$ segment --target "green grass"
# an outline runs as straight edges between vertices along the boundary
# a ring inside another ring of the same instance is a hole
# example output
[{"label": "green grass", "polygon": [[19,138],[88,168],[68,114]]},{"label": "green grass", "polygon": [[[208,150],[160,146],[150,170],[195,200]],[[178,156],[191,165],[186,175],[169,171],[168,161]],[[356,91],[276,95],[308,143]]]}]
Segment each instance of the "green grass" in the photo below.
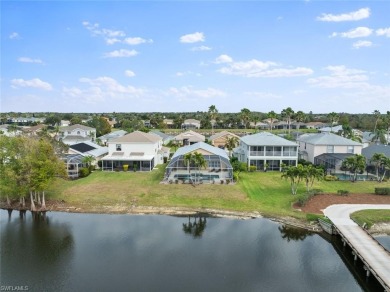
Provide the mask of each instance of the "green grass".
[{"label": "green grass", "polygon": [[[297,196],[291,195],[289,182],[281,178],[281,172],[265,172],[242,173],[238,184],[222,185],[205,184],[194,186],[186,184],[160,184],[165,170],[165,166],[159,166],[158,170],[150,172],[108,172],[96,171],[86,178],[71,181],[57,180],[47,193],[49,198],[65,201],[68,205],[82,208],[87,211],[99,209],[103,206],[118,206],[126,208],[135,205],[139,206],[207,208],[248,212],[257,211],[266,216],[291,216],[297,218],[305,219],[307,215],[292,208],[292,204],[297,201]],[[373,193],[375,187],[380,185],[376,182],[355,182],[343,181],[327,182],[323,181],[314,183],[313,188],[321,189],[326,193],[332,193],[337,194],[337,190],[343,189],[348,190],[351,194],[358,193]],[[297,194],[305,193],[305,186],[301,184]],[[390,186],[389,182],[379,184],[383,187]]]},{"label": "green grass", "polygon": [[367,228],[371,228],[372,225],[376,223],[383,222],[390,222],[390,210],[361,210],[363,211],[358,211],[351,214],[351,218],[358,224],[362,227],[364,223],[367,225]]}]

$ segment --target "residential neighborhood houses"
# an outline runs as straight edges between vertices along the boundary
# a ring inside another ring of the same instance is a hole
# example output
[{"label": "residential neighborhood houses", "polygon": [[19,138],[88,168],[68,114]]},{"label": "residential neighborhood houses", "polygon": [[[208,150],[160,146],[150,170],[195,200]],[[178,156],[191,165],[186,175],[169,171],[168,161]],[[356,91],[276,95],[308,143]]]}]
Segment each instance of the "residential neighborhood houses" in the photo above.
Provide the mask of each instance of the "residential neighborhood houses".
[{"label": "residential neighborhood houses", "polygon": [[[233,158],[256,171],[280,171],[286,166],[296,166],[301,160],[325,167],[328,173],[342,172],[342,165],[345,159],[356,154],[366,155],[367,166],[370,162],[373,151],[363,151],[371,147],[388,157],[389,134],[385,115],[379,123],[375,115],[375,124],[382,126],[374,132],[363,131],[367,129],[352,129],[337,123],[334,117],[330,123],[326,120],[317,121],[312,117],[312,121],[304,122],[299,119],[295,121],[293,116],[286,120],[285,116],[268,114],[261,121],[257,118],[250,122],[247,116],[249,109],[237,114],[238,122],[234,122],[230,115],[220,119],[218,111],[207,119],[183,118],[183,113],[177,118],[163,118],[154,113],[148,118],[144,114],[140,123],[127,122],[126,125],[142,125],[142,131],[129,128],[124,129],[119,127],[124,123],[120,118],[103,116],[99,119],[109,122],[111,130],[97,138],[98,129],[90,126],[93,119],[87,118],[56,117],[58,127],[53,125],[53,115],[48,125],[43,118],[3,118],[0,127],[1,134],[10,137],[22,135],[32,137],[38,137],[47,134],[68,146],[66,161],[68,165],[69,177],[78,177],[74,172],[86,166],[86,157],[92,157],[94,168],[106,171],[151,171],[159,165],[176,158],[182,164],[167,164],[166,180],[174,180],[171,174],[178,171],[185,172],[183,156],[189,153],[203,153],[206,163],[212,164],[205,168],[212,173],[214,161],[209,159],[212,155],[229,159]],[[218,174],[218,179],[227,181],[233,178],[230,173],[230,166],[224,165],[224,171]],[[200,170],[199,175],[204,176],[201,182],[212,182],[211,176]],[[154,127],[157,125],[165,126],[160,129]],[[192,163],[190,172],[196,168]],[[223,130],[223,122],[227,128]],[[222,176],[226,171],[229,175]],[[357,137],[352,139],[347,137]]]}]

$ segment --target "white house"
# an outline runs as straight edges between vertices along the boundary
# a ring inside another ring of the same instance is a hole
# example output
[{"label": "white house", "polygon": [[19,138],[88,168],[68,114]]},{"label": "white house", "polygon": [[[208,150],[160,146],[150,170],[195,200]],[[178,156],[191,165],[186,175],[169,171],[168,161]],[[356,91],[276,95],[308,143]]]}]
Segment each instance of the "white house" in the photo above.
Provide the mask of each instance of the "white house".
[{"label": "white house", "polygon": [[257,171],[266,169],[275,170],[280,170],[282,165],[297,165],[298,157],[298,144],[268,132],[261,132],[259,133],[245,136],[240,138],[239,146],[233,150],[233,156],[238,158],[239,161],[247,163],[248,166],[256,166]]},{"label": "white house", "polygon": [[145,133],[140,131],[136,131],[107,142],[108,148],[108,155],[102,158],[102,169],[111,171],[118,170],[125,170],[150,171],[157,165],[163,163],[164,150],[162,148],[162,138],[154,134]]},{"label": "white house", "polygon": [[309,134],[301,135],[297,140],[299,147],[300,154],[301,158],[314,163],[316,157],[322,154],[327,153],[334,154],[332,153],[345,154],[361,154],[363,146],[362,144],[354,141],[332,133],[328,132],[313,134]]},{"label": "white house", "polygon": [[195,119],[187,119],[182,123],[181,128],[184,129],[200,129],[200,121]]},{"label": "white house", "polygon": [[69,145],[87,141],[95,141],[96,139],[96,129],[94,128],[78,124],[74,125],[60,128],[60,140],[64,143]]}]

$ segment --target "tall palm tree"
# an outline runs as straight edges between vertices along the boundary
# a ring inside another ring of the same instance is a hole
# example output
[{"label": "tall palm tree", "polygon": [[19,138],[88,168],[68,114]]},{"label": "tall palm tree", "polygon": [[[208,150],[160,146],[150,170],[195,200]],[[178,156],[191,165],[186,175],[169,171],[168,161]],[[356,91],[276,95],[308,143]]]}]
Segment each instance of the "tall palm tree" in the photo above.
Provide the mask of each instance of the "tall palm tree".
[{"label": "tall palm tree", "polygon": [[383,167],[384,171],[382,176],[380,180],[380,182],[382,182],[385,176],[387,171],[390,170],[390,158],[389,158],[385,156],[384,156],[382,160],[381,166]]},{"label": "tall palm tree", "polygon": [[250,118],[250,113],[251,113],[249,109],[245,108],[243,108],[240,113],[240,117],[244,124],[245,130],[248,122],[249,122]]},{"label": "tall palm tree", "polygon": [[303,111],[299,111],[295,114],[295,118],[298,123],[298,129],[297,129],[299,133],[300,123],[305,121],[306,119],[306,115]]},{"label": "tall palm tree", "polygon": [[376,131],[378,122],[381,116],[381,114],[379,110],[374,110],[373,114],[375,117],[375,124],[373,132],[375,133]]},{"label": "tall palm tree", "polygon": [[333,132],[333,125],[338,122],[339,118],[339,115],[337,113],[333,112],[332,112],[328,114],[327,117],[331,125],[331,132]]},{"label": "tall palm tree", "polygon": [[386,130],[378,128],[373,134],[374,134],[372,140],[370,141],[375,142],[378,144],[380,143],[383,144],[387,144],[386,134]]},{"label": "tall palm tree", "polygon": [[277,118],[277,114],[273,111],[269,111],[271,112],[268,112],[267,116],[270,122],[270,129],[272,133],[273,125],[273,124],[276,118]]},{"label": "tall palm tree", "polygon": [[190,174],[191,164],[192,164],[194,160],[194,156],[193,153],[188,153],[184,155],[184,162],[187,167],[188,171],[189,179],[192,183],[191,172]]},{"label": "tall palm tree", "polygon": [[376,171],[376,175],[378,182],[379,180],[379,169],[383,161],[384,160],[382,159],[387,157],[382,153],[374,153],[371,159],[371,162],[373,162],[375,166]]},{"label": "tall palm tree", "polygon": [[200,183],[199,182],[200,170],[201,168],[205,168],[207,164],[205,159],[203,155],[201,153],[195,152],[193,155],[193,160],[196,167],[197,165],[198,170],[198,174],[196,182]]},{"label": "tall palm tree", "polygon": [[232,150],[238,146],[238,138],[233,136],[231,137],[227,137],[225,144],[225,147],[228,149],[229,153],[229,157],[231,157],[231,154]]},{"label": "tall palm tree", "polygon": [[355,154],[355,155],[348,157],[342,162],[342,167],[349,170],[353,175],[353,181],[356,181],[357,179],[357,174],[363,172],[366,166],[365,156],[359,154]]},{"label": "tall palm tree", "polygon": [[214,134],[214,123],[217,117],[218,113],[218,111],[215,105],[211,105],[208,110],[208,114],[210,118],[210,122],[212,127],[212,134]]},{"label": "tall palm tree", "polygon": [[281,113],[284,118],[285,116],[286,121],[288,125],[288,133],[290,136],[291,126],[291,121],[294,114],[294,112],[291,107],[287,107],[289,108],[283,109]]}]

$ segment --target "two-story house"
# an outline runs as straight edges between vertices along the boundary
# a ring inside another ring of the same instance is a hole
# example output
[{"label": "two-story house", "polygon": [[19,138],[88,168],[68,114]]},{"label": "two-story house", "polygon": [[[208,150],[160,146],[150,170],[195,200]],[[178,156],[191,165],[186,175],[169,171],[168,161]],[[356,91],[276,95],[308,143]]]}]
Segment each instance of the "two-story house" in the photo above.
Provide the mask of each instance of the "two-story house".
[{"label": "two-story house", "polygon": [[108,155],[102,158],[102,169],[110,171],[122,170],[141,171],[150,171],[157,165],[163,163],[164,150],[162,148],[162,138],[156,135],[139,131],[136,131],[107,142],[108,148]]},{"label": "two-story house", "polygon": [[298,159],[298,145],[294,142],[288,140],[268,132],[261,132],[259,133],[245,136],[240,138],[239,146],[233,150],[233,156],[238,158],[239,161],[247,163],[248,166],[256,166],[256,170],[263,170],[267,169],[272,170],[281,170],[282,165],[289,165],[296,166]]},{"label": "two-story house", "polygon": [[313,163],[326,165],[328,168],[337,170],[341,164],[342,160],[349,156],[356,154],[361,154],[362,152],[363,145],[360,143],[329,132],[322,132],[324,133],[312,134],[305,134],[300,136],[297,140],[299,147],[300,158],[304,159]]},{"label": "two-story house", "polygon": [[206,139],[205,136],[196,132],[190,130],[175,136],[173,140],[178,144],[182,146],[191,145],[198,142],[205,142]]},{"label": "two-story house", "polygon": [[182,123],[181,128],[185,130],[190,129],[200,129],[200,121],[195,119],[187,119]]},{"label": "two-story house", "polygon": [[96,140],[96,129],[94,128],[78,124],[77,124],[69,126],[63,127],[60,128],[60,140],[64,143],[70,145],[86,141],[92,141],[92,142]]}]

